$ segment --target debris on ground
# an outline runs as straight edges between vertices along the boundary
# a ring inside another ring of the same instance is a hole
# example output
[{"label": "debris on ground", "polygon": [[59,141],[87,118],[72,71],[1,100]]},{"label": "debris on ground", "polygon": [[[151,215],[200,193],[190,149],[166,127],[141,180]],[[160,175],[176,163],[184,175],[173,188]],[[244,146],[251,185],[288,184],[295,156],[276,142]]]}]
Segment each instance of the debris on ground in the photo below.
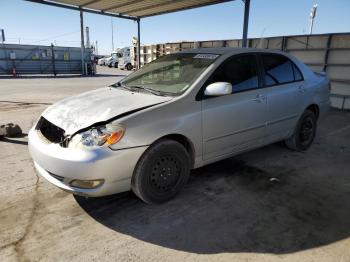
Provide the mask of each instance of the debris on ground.
[{"label": "debris on ground", "polygon": [[22,130],[19,125],[11,123],[4,125],[0,125],[0,137],[4,136],[7,137],[14,137],[22,135]]},{"label": "debris on ground", "polygon": [[280,183],[281,182],[280,179],[276,178],[270,178],[269,181],[273,183]]}]

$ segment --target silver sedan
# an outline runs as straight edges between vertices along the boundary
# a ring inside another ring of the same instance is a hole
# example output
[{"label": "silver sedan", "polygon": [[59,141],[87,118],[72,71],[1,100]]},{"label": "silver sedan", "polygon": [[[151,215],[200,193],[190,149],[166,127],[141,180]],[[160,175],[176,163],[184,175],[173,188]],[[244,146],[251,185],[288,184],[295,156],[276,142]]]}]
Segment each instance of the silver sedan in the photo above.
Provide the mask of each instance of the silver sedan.
[{"label": "silver sedan", "polygon": [[284,140],[288,148],[301,151],[307,150],[311,145],[315,136],[318,119],[328,111],[330,105],[329,94],[329,81],[325,75],[311,71],[308,67],[295,58],[282,52],[255,49],[209,48],[191,50],[165,56],[145,66],[114,85],[66,99],[48,108],[41,116],[29,133],[29,149],[38,173],[59,188],[72,193],[92,197],[102,196],[131,190],[144,201],[148,203],[162,203],[174,197],[187,182],[191,170],[264,145]]}]

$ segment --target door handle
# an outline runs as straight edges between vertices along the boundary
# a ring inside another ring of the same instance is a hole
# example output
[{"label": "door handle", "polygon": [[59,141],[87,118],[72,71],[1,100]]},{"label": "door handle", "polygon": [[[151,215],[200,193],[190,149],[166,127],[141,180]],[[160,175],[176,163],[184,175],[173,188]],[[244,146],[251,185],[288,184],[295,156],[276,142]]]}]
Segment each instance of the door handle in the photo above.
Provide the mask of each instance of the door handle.
[{"label": "door handle", "polygon": [[265,96],[260,94],[256,95],[256,98],[253,99],[253,101],[261,103],[262,102],[265,100]]}]

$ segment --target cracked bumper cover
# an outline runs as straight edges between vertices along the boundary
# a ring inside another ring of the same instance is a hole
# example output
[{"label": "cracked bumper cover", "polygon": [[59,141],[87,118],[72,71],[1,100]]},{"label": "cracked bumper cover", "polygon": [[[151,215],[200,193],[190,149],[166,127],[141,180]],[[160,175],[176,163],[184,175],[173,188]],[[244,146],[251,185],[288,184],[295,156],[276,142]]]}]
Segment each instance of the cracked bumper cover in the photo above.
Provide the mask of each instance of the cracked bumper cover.
[{"label": "cracked bumper cover", "polygon": [[[122,192],[130,190],[131,186],[131,179],[133,172],[138,160],[148,147],[142,147],[126,149],[114,151],[109,148],[101,148],[85,150],[79,149],[63,148],[56,144],[47,144],[41,139],[36,130],[32,129],[29,133],[29,150],[34,162],[35,167],[38,173],[47,180],[56,186],[64,190],[75,194],[93,197],[103,196]],[[69,182],[75,179],[84,180],[104,179],[104,183],[99,187],[92,189],[86,189],[69,186]],[[57,176],[63,178],[58,180]]]}]

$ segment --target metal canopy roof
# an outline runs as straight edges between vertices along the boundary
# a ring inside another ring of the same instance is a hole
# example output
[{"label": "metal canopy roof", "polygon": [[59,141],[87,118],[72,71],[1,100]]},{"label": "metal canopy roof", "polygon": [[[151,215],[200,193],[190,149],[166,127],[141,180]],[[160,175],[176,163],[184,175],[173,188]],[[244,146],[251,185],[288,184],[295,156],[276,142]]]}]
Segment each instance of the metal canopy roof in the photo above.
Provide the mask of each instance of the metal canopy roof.
[{"label": "metal canopy roof", "polygon": [[[25,0],[25,1],[48,5],[80,11],[81,44],[81,50],[84,51],[84,35],[83,12],[87,12],[96,14],[133,20],[137,21],[137,67],[140,67],[141,48],[140,31],[140,22],[141,18],[179,11],[227,2],[234,1],[236,0]],[[249,15],[250,4],[250,0],[242,0],[244,3],[244,19],[242,43],[242,47],[247,47],[247,39]],[[84,72],[84,59],[82,54],[82,72]]]},{"label": "metal canopy roof", "polygon": [[28,1],[45,4],[88,12],[107,15],[136,20],[141,18],[189,9],[210,5],[231,1],[235,0],[26,0]]}]

